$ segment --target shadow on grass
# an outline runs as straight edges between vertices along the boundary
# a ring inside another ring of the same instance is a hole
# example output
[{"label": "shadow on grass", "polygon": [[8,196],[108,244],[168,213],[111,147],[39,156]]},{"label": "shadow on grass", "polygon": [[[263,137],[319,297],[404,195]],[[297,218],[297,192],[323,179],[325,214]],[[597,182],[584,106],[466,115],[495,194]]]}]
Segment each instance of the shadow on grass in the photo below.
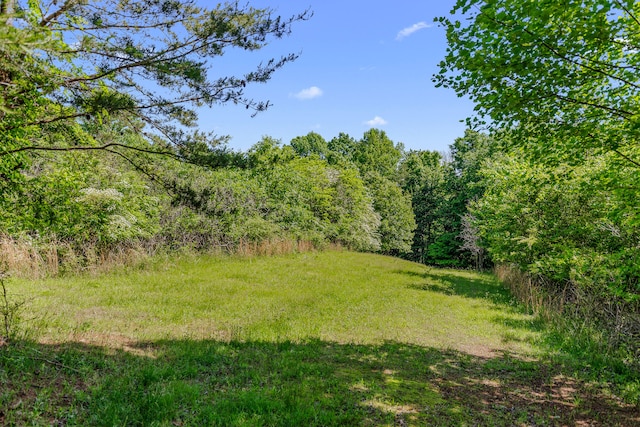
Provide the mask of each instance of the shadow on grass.
[{"label": "shadow on grass", "polygon": [[433,269],[423,273],[411,271],[398,271],[397,273],[411,276],[419,280],[410,286],[411,288],[421,290],[443,293],[447,295],[456,295],[471,298],[481,298],[486,299],[497,305],[504,307],[514,306],[514,300],[508,290],[504,288],[496,278],[490,274],[465,271],[456,271]]},{"label": "shadow on grass", "polygon": [[116,350],[76,343],[57,345],[18,343],[0,349],[0,425],[164,425],[168,426],[237,425],[299,426],[448,425],[574,425],[631,426],[640,423],[637,408],[623,405],[572,376],[563,375],[558,367],[517,359],[507,354],[488,359],[457,352],[390,342],[379,345],[352,345],[313,340],[300,343],[231,342],[179,340],[128,344],[124,349]]},{"label": "shadow on grass", "polygon": [[[539,333],[539,337],[527,342],[543,349],[546,355],[546,363],[563,364],[564,370],[578,373],[581,381],[604,384],[608,384],[627,399],[636,402],[640,409],[640,360],[637,355],[623,349],[617,353],[606,346],[606,342],[598,341],[598,331],[572,326],[568,327],[545,320],[539,316],[531,316],[524,318],[513,318],[503,313],[526,313],[527,309],[517,301],[500,281],[491,274],[483,274],[467,271],[430,269],[423,273],[408,271],[397,271],[398,274],[404,274],[418,279],[410,287],[414,289],[485,300],[495,305],[496,315],[490,321],[518,330]],[[504,342],[523,341],[516,334],[503,336]]]}]

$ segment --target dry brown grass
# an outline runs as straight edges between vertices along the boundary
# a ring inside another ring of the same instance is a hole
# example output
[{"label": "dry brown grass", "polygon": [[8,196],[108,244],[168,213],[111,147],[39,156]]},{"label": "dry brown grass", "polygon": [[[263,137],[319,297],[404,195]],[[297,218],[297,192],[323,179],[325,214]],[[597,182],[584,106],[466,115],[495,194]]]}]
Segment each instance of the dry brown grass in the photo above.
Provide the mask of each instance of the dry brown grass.
[{"label": "dry brown grass", "polygon": [[535,277],[523,272],[514,266],[506,265],[497,265],[494,269],[495,274],[501,282],[507,285],[513,295],[535,313],[546,320],[556,322],[561,320],[576,323],[578,328],[592,328],[606,332],[606,346],[615,347],[624,344],[640,357],[640,348],[638,344],[640,340],[640,301],[628,301],[618,298],[599,289],[592,289],[569,281],[560,283],[546,280],[541,277]]},{"label": "dry brown grass", "polygon": [[[28,237],[18,238],[2,235],[0,239],[0,268],[15,277],[36,279],[34,278],[55,277],[64,273],[104,273],[119,267],[136,266],[143,264],[155,256],[172,252],[202,252],[218,254],[227,254],[246,257],[279,255],[314,251],[319,248],[313,242],[301,240],[281,239],[273,239],[257,242],[244,240],[237,243],[216,243],[199,241],[197,245],[185,244],[170,244],[161,238],[124,242],[106,247],[86,242],[80,245],[53,239],[42,241]],[[339,245],[328,245],[333,249],[339,249]]]},{"label": "dry brown grass", "polygon": [[57,251],[49,247],[44,248],[40,245],[38,245],[31,239],[16,239],[6,236],[0,236],[0,265],[14,276],[25,277],[43,277],[49,275],[58,273],[59,260],[57,255]]},{"label": "dry brown grass", "polygon": [[541,281],[535,279],[530,275],[511,265],[502,264],[494,266],[494,272],[498,279],[507,286],[514,297],[524,304],[535,313],[547,319],[549,318],[551,312],[561,311],[563,304],[562,300],[548,292],[543,285]]},{"label": "dry brown grass", "polygon": [[130,242],[112,246],[107,248],[101,248],[93,244],[85,244],[80,247],[71,243],[58,240],[40,241],[29,238],[14,238],[7,236],[0,236],[0,266],[14,277],[33,278],[54,277],[62,273],[89,272],[104,272],[119,266],[135,265],[148,259],[157,253],[158,247],[152,242]]}]

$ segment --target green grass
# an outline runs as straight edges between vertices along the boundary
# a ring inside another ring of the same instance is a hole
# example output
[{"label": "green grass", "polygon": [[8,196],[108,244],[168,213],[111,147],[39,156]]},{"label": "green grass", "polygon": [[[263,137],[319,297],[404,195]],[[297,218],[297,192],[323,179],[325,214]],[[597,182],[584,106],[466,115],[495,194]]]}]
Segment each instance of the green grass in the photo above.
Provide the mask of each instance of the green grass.
[{"label": "green grass", "polygon": [[37,340],[23,341],[0,349],[0,425],[155,425],[159,426],[214,425],[318,425],[576,425],[633,425],[640,422],[636,407],[623,404],[604,387],[583,381],[580,376],[545,358],[543,325],[516,305],[493,276],[468,272],[434,269],[390,257],[346,252],[324,252],[259,258],[206,257],[160,260],[150,268],[122,271],[98,277],[81,276],[35,282],[11,281],[12,289],[30,300],[30,316],[46,320]]},{"label": "green grass", "polygon": [[174,339],[210,339],[277,342],[316,339],[341,343],[377,344],[387,340],[419,345],[482,351],[502,350],[533,351],[529,344],[537,336],[531,327],[535,319],[508,305],[510,299],[492,276],[467,272],[436,270],[390,257],[344,252],[322,252],[278,257],[242,258],[203,257],[182,259],[147,270],[122,272],[102,277],[69,277],[39,282],[20,282],[20,292],[33,300],[33,308],[50,322],[44,337],[55,341],[106,338],[141,340]]}]

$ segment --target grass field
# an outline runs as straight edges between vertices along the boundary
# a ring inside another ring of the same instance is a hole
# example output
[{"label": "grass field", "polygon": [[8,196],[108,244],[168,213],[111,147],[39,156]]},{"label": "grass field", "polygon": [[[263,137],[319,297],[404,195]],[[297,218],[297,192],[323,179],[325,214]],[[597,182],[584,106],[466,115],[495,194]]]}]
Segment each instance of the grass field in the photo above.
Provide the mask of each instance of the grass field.
[{"label": "grass field", "polygon": [[0,425],[147,425],[151,426],[248,425],[324,426],[329,425],[525,425],[640,425],[639,409],[618,399],[604,383],[589,381],[580,372],[588,365],[555,363],[551,358],[544,325],[513,302],[493,276],[468,272],[434,269],[393,258],[367,254],[333,251],[272,257],[185,257],[101,276],[79,276],[33,282],[12,280],[9,289],[29,301],[26,317],[38,320],[21,325],[36,337],[0,347]]}]

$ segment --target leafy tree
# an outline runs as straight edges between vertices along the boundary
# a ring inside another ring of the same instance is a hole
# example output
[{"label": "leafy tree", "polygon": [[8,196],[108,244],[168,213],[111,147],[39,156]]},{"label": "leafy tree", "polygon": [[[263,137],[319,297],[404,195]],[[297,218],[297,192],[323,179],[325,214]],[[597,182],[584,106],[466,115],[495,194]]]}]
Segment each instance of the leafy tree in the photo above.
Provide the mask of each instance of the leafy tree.
[{"label": "leafy tree", "polygon": [[534,151],[538,159],[557,161],[573,161],[582,159],[592,152],[612,151],[631,166],[640,167],[637,147],[640,131],[638,110],[640,106],[640,3],[634,0],[588,0],[579,2],[519,0],[458,0],[452,11],[464,14],[469,20],[468,24],[448,18],[438,18],[447,30],[448,47],[446,56],[435,79],[437,84],[452,88],[461,96],[469,96],[476,104],[476,124],[486,124],[490,129],[510,132],[513,144],[527,145],[529,152]]},{"label": "leafy tree", "polygon": [[411,198],[405,194],[397,183],[375,172],[368,172],[364,180],[372,196],[375,210],[380,216],[380,225],[378,231],[381,243],[380,248],[382,252],[395,255],[410,253],[416,225],[411,203]]},{"label": "leafy tree", "polygon": [[564,165],[551,168],[545,165],[532,165],[513,152],[493,159],[482,171],[487,187],[485,195],[474,203],[471,210],[476,218],[474,222],[492,255],[496,261],[516,264],[526,271],[551,279],[556,283],[572,283],[592,293],[633,300],[640,299],[638,262],[640,254],[637,244],[638,226],[630,223],[632,217],[619,214],[619,199],[599,190],[599,181],[607,169],[607,164],[615,154],[594,158],[579,167]]},{"label": "leafy tree", "polygon": [[380,217],[379,232],[382,252],[395,254],[406,253],[410,252],[415,226],[415,220],[411,207],[411,201],[400,187],[397,181],[401,159],[404,153],[402,144],[396,144],[387,136],[385,132],[377,129],[371,129],[363,134],[362,140],[355,141],[347,135],[341,133],[338,137],[331,140],[328,146],[333,153],[337,153],[335,158],[337,163],[345,162],[354,164],[358,169],[372,197],[375,210]]},{"label": "leafy tree", "polygon": [[339,242],[355,249],[366,250],[377,250],[380,246],[380,238],[378,232],[381,217],[374,211],[373,202],[362,180],[353,166],[343,168],[331,165],[319,156],[299,157],[291,146],[281,146],[280,141],[269,137],[265,137],[248,151],[248,163],[251,167],[250,171],[267,193],[269,199],[268,206],[264,211],[264,218],[277,225],[284,234],[293,238],[313,240],[318,243]]},{"label": "leafy tree", "polygon": [[28,176],[17,191],[0,198],[0,230],[13,236],[28,234],[46,239],[60,239],[81,249],[85,245],[99,245],[104,247],[125,241],[151,237],[159,231],[159,211],[166,206],[168,198],[151,190],[146,180],[120,159],[107,156],[103,153],[92,155],[85,153],[66,153],[57,156],[45,155],[37,158],[28,172]]},{"label": "leafy tree", "polygon": [[400,178],[401,186],[405,192],[411,196],[412,205],[416,223],[416,227],[413,240],[411,259],[418,262],[424,263],[428,262],[427,255],[431,246],[441,231],[440,205],[445,201],[444,185],[446,165],[441,154],[437,152],[427,151],[411,151],[407,155],[400,168]]},{"label": "leafy tree", "polygon": [[281,140],[273,138],[265,135],[261,140],[250,148],[247,154],[249,167],[255,170],[262,171],[268,170],[278,165],[287,163],[291,161],[297,156],[291,146],[281,146]]},{"label": "leafy tree", "polygon": [[336,175],[334,184],[335,190],[334,203],[340,219],[336,226],[337,233],[336,240],[354,249],[370,251],[377,251],[381,249],[380,222],[380,215],[375,211],[374,202],[362,180],[354,168],[341,169]]},{"label": "leafy tree", "polygon": [[[353,161],[358,167],[362,175],[365,176],[371,172],[378,174],[388,179],[395,179],[398,167],[403,154],[403,146],[400,144],[396,144],[387,136],[385,132],[377,129],[371,129],[365,133],[360,141],[355,146],[352,156]],[[343,138],[345,145],[348,144],[348,139]]]},{"label": "leafy tree", "polygon": [[298,136],[292,139],[290,143],[291,146],[297,154],[303,157],[307,157],[311,155],[316,155],[322,158],[326,157],[328,149],[327,143],[321,135],[315,132],[311,132],[304,136]]},{"label": "leafy tree", "polygon": [[242,241],[260,241],[275,237],[283,231],[278,225],[264,216],[270,209],[271,203],[267,188],[252,171],[238,168],[222,168],[214,170],[205,169],[188,164],[183,164],[178,171],[180,188],[191,190],[180,197],[173,197],[173,207],[162,214],[163,227],[161,233],[168,241],[183,245],[189,244],[204,248],[214,245],[232,246]]},{"label": "leafy tree", "polygon": [[480,257],[478,241],[471,233],[474,228],[462,220],[467,216],[468,203],[482,195],[484,189],[479,172],[483,164],[492,156],[496,146],[492,138],[480,133],[468,130],[450,146],[450,155],[445,159],[440,153],[428,151],[409,152],[402,163],[399,174],[403,189],[410,194],[417,225],[412,248],[412,259],[429,264],[455,266],[470,266],[483,267],[477,263]]},{"label": "leafy tree", "polygon": [[347,134],[342,132],[337,136],[328,141],[327,146],[329,153],[327,158],[330,163],[344,163],[353,161],[353,157],[357,144],[356,140]]},{"label": "leafy tree", "polygon": [[447,168],[444,181],[446,197],[440,205],[440,215],[443,221],[443,233],[435,240],[438,251],[433,253],[440,263],[451,264],[461,266],[469,266],[474,265],[479,268],[485,266],[478,263],[481,253],[477,237],[472,234],[474,229],[470,223],[465,223],[469,203],[482,196],[485,190],[480,174],[480,170],[487,161],[491,159],[497,149],[497,144],[492,138],[485,134],[473,131],[467,130],[462,138],[457,138],[450,147],[451,160]]},{"label": "leafy tree", "polygon": [[479,183],[480,177],[479,173],[485,162],[493,156],[499,149],[498,143],[493,138],[486,134],[470,130],[466,130],[464,136],[456,139],[452,145],[450,145],[451,166],[455,175],[461,178],[463,185],[466,189],[465,199],[472,199],[483,193],[483,189]]},{"label": "leafy tree", "polygon": [[[640,3],[632,0],[589,0],[581,2],[544,2],[501,0],[459,0],[453,10],[469,17],[468,25],[452,19],[439,18],[446,27],[449,47],[436,82],[476,101],[477,117],[471,122],[486,125],[510,147],[509,161],[492,166],[502,172],[499,176],[489,169],[483,172],[488,195],[479,200],[484,212],[493,211],[493,215],[477,217],[476,224],[484,236],[491,236],[487,243],[498,261],[515,262],[527,271],[539,273],[558,280],[593,281],[600,273],[584,274],[581,280],[569,273],[577,261],[597,266],[594,256],[612,260],[611,248],[601,243],[614,241],[591,227],[598,224],[628,241],[637,240],[640,215],[637,209],[638,183],[640,179],[640,156],[638,114],[640,96]],[[627,283],[636,283],[639,275],[633,268],[627,268]],[[620,256],[621,266],[636,258],[625,249],[626,256]],[[560,264],[550,268],[543,259],[556,259]],[[513,250],[513,258],[505,254]]]}]

